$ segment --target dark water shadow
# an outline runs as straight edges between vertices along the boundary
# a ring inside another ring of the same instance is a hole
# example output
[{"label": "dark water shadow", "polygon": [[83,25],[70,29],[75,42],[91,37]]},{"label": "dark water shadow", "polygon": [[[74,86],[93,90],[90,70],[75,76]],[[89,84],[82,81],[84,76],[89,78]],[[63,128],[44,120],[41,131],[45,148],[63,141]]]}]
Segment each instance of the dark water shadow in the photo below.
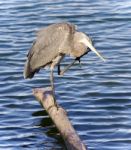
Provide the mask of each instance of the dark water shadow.
[{"label": "dark water shadow", "polygon": [[[58,130],[55,126],[52,120],[48,115],[48,113],[44,110],[39,110],[41,111],[37,111],[32,114],[32,116],[38,117],[36,116],[43,116],[42,120],[41,118],[37,125],[40,127],[44,128],[45,129],[46,127],[46,130],[43,130],[43,133],[47,135],[49,137],[55,139],[56,142],[55,143],[61,147],[61,150],[66,150],[66,148],[64,142],[64,141],[61,136]],[[55,150],[53,147],[51,150]]]}]

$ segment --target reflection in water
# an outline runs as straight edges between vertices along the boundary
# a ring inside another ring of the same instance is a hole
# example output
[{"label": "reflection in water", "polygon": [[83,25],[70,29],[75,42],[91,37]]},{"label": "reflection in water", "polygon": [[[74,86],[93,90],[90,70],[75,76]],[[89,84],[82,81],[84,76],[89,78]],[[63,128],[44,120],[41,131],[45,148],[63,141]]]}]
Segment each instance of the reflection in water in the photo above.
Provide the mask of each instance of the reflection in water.
[{"label": "reflection in water", "polygon": [[39,122],[36,126],[38,126],[44,128],[43,130],[47,130],[43,133],[45,134],[49,137],[57,139],[56,140],[56,144],[60,145],[62,148],[62,150],[64,150],[64,149],[66,150],[66,146],[65,148],[64,142],[57,129],[51,119],[48,115],[46,111],[44,110],[40,111],[38,111],[33,113],[32,116],[37,116],[35,117],[40,116],[42,116],[41,120]]}]

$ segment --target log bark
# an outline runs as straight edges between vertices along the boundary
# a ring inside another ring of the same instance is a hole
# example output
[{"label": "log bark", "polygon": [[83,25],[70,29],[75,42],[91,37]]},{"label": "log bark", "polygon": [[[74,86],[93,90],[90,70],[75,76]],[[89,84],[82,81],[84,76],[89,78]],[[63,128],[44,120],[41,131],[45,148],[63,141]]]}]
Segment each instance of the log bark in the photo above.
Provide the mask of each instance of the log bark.
[{"label": "log bark", "polygon": [[64,140],[65,144],[67,148],[67,150],[87,150],[86,146],[83,144],[75,130],[71,124],[71,123],[68,118],[67,115],[66,111],[61,107],[59,105],[58,109],[55,104],[54,106],[54,100],[52,94],[51,88],[49,87],[47,88],[42,88],[34,89],[33,92],[34,95],[41,104],[45,109],[56,126]]}]

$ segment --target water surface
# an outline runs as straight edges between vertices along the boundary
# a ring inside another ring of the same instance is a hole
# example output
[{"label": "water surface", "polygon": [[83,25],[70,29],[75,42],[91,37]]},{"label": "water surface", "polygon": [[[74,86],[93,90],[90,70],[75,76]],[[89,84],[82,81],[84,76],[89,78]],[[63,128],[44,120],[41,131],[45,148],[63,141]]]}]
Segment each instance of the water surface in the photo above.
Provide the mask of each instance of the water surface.
[{"label": "water surface", "polygon": [[[0,82],[0,145],[0,149],[13,150],[28,149],[59,150],[63,150],[65,147],[58,132],[46,113],[34,97],[31,90],[36,87],[45,87],[50,85],[49,78],[49,70],[42,70],[31,80],[27,80],[23,79],[23,68],[27,53],[35,37],[35,33],[39,28],[44,27],[52,23],[69,21],[77,25],[79,30],[86,33],[91,36],[96,47],[108,60],[103,63],[95,54],[90,53],[82,58],[82,67],[80,68],[78,64],[74,65],[65,75],[64,77],[60,77],[55,72],[55,78],[56,94],[58,102],[67,110],[69,117],[76,130],[85,144],[89,147],[90,150],[124,150],[131,150],[131,50],[130,46],[131,36],[131,4],[130,0],[116,0],[118,1],[110,0],[101,1],[99,0],[83,0],[79,1],[63,0],[49,0],[45,1],[41,0],[8,0],[10,1],[1,0],[0,4]],[[63,62],[63,66],[69,64],[73,59],[68,58]]]}]

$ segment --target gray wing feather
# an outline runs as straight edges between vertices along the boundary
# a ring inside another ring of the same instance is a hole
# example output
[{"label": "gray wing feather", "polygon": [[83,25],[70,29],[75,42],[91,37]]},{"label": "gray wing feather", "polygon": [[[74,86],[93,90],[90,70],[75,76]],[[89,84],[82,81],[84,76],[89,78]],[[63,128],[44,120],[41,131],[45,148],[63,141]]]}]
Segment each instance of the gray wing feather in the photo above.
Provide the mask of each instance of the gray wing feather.
[{"label": "gray wing feather", "polygon": [[70,54],[71,46],[71,41],[74,35],[75,30],[75,26],[69,23],[60,23],[58,24],[54,24],[47,27],[38,31],[37,34],[37,38],[27,56],[28,57],[27,61],[28,65],[25,65],[29,67],[30,71],[31,72],[32,72],[40,68],[45,66],[45,65],[49,63],[57,56],[61,53],[66,54]]}]

